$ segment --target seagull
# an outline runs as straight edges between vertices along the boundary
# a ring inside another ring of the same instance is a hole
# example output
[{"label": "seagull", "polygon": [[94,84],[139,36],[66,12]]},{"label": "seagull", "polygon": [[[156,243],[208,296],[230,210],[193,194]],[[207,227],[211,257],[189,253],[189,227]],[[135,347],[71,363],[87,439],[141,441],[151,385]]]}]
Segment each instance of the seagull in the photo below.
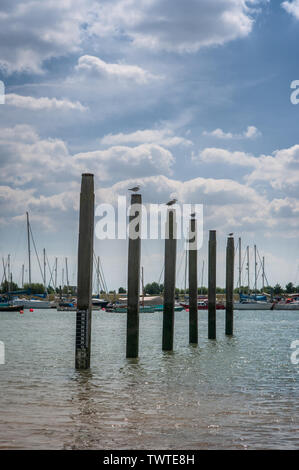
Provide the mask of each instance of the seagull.
[{"label": "seagull", "polygon": [[177,199],[173,199],[166,203],[167,206],[171,206],[175,204],[177,201]]},{"label": "seagull", "polygon": [[137,187],[129,188],[128,190],[133,192],[137,192],[141,189],[140,188],[139,186],[135,186]]},{"label": "seagull", "polygon": [[232,233],[227,234],[231,237],[235,234],[233,233]]},{"label": "seagull", "polygon": [[195,218],[196,214],[195,212],[190,214],[191,218]]}]

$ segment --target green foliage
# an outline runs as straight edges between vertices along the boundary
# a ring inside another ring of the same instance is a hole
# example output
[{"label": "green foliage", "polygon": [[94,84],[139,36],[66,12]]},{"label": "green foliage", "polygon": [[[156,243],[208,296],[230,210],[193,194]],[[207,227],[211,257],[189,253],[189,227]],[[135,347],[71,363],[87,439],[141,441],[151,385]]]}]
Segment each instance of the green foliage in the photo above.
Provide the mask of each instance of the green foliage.
[{"label": "green foliage", "polygon": [[145,294],[152,295],[157,295],[161,294],[163,290],[162,290],[164,286],[162,285],[160,285],[156,282],[152,282],[154,283],[150,283],[146,284],[145,289],[144,287]]},{"label": "green foliage", "polygon": [[30,290],[32,294],[43,294],[45,293],[45,289],[43,284],[39,283],[34,283],[29,286],[29,284],[24,284],[24,290]]},{"label": "green foliage", "polygon": [[296,291],[295,287],[292,282],[289,282],[285,287],[286,294],[287,293],[295,293]]},{"label": "green foliage", "polygon": [[122,287],[120,287],[118,291],[119,294],[126,294],[126,289]]},{"label": "green foliage", "polygon": [[5,293],[11,291],[15,291],[19,289],[17,284],[13,283],[15,282],[10,283],[7,281],[3,281],[0,288],[1,293]]}]

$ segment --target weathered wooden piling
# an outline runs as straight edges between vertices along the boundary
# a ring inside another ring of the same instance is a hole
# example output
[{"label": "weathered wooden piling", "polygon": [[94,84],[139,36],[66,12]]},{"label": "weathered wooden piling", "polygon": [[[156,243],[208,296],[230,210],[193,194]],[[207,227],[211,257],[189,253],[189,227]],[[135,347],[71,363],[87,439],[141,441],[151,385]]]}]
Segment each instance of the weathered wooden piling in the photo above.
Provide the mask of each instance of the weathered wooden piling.
[{"label": "weathered wooden piling", "polygon": [[234,237],[229,237],[227,241],[226,258],[226,314],[225,335],[233,335],[233,301],[234,279]]},{"label": "weathered wooden piling", "polygon": [[216,339],[216,230],[209,230],[209,245],[208,268],[208,339]]},{"label": "weathered wooden piling", "polygon": [[140,270],[141,248],[141,234],[142,198],[140,194],[133,194],[131,197],[131,207],[129,219],[129,238],[128,261],[128,289],[127,312],[127,331],[126,354],[126,358],[137,358],[139,350],[139,310],[140,288]]},{"label": "weathered wooden piling", "polygon": [[166,227],[165,250],[164,286],[164,296],[163,319],[162,350],[167,351],[173,351],[174,329],[174,317],[175,295],[175,285],[176,263],[176,249],[177,245],[176,234],[176,217],[174,209],[168,209]]},{"label": "weathered wooden piling", "polygon": [[197,225],[196,221],[193,217],[190,221],[190,231],[188,249],[189,247],[189,343],[194,344],[198,344],[198,312],[197,299],[198,289],[197,266]]},{"label": "weathered wooden piling", "polygon": [[80,201],[79,232],[78,254],[77,303],[76,332],[76,344],[75,365],[76,369],[86,369],[90,368],[91,338],[92,284],[93,270],[93,252],[94,230],[94,178],[92,174],[82,174]]}]

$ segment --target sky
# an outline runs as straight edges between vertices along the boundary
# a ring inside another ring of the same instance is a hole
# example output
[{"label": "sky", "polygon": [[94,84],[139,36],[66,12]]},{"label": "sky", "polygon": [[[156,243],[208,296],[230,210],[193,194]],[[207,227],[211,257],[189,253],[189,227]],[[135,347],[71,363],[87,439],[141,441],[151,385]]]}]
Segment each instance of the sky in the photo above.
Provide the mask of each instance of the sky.
[{"label": "sky", "polygon": [[[260,257],[264,256],[268,284],[299,283],[298,235],[299,215],[298,189],[299,175],[299,106],[291,102],[292,82],[298,79],[299,0],[47,0],[2,0],[0,8],[0,80],[5,84],[5,103],[0,105],[0,254],[5,260],[10,253],[13,278],[20,285],[22,263],[28,279],[26,236],[26,212],[28,210],[38,255],[45,247],[50,268],[58,256],[58,283],[62,281],[62,270],[68,257],[70,283],[75,285],[78,235],[78,216],[81,173],[94,173],[96,206],[103,203],[115,204],[119,195],[128,197],[128,187],[140,185],[144,204],[163,203],[176,196],[180,204],[204,204],[203,245],[199,253],[199,276],[207,286],[207,243],[209,229],[217,230],[217,285],[225,284],[225,250],[227,234],[233,231],[236,245],[241,236],[243,260],[246,246],[250,246],[250,283],[253,283],[253,245],[257,246]],[[100,256],[108,290],[127,285],[127,242],[122,240],[95,240],[95,253]],[[160,280],[163,267],[164,240],[143,240],[141,261],[145,271],[145,283]],[[178,242],[177,286],[184,287],[184,242]],[[37,283],[42,281],[37,260],[34,255],[32,277]]]}]

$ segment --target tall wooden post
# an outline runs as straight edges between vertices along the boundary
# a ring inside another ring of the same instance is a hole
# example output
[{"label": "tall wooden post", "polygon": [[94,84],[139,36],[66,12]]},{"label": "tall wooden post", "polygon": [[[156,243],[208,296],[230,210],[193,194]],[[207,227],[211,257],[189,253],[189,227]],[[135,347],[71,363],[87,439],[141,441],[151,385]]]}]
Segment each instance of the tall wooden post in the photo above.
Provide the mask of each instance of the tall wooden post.
[{"label": "tall wooden post", "polygon": [[197,300],[198,290],[197,267],[197,225],[196,221],[193,217],[190,221],[189,250],[189,343],[198,344],[198,309]]},{"label": "tall wooden post", "polygon": [[137,358],[139,350],[139,310],[140,288],[140,271],[141,249],[141,232],[142,202],[142,198],[140,194],[133,194],[131,197],[131,207],[129,221],[129,240],[128,263],[128,285],[127,320],[127,332],[126,355],[127,358]]},{"label": "tall wooden post", "polygon": [[79,235],[78,254],[77,308],[76,329],[76,348],[75,363],[76,369],[88,369],[90,366],[91,342],[91,309],[93,266],[93,252],[94,230],[94,178],[92,174],[82,174],[80,201]]},{"label": "tall wooden post", "polygon": [[165,247],[165,258],[164,281],[164,296],[163,319],[162,349],[165,351],[173,351],[174,327],[174,317],[175,295],[175,285],[176,263],[176,248],[177,244],[176,235],[176,218],[174,209],[168,209],[167,216]]},{"label": "tall wooden post", "polygon": [[227,241],[226,260],[226,322],[225,331],[226,335],[233,335],[233,300],[234,278],[234,237],[229,237]]},{"label": "tall wooden post", "polygon": [[210,230],[209,235],[209,252],[208,275],[208,339],[216,339],[216,230]]}]

